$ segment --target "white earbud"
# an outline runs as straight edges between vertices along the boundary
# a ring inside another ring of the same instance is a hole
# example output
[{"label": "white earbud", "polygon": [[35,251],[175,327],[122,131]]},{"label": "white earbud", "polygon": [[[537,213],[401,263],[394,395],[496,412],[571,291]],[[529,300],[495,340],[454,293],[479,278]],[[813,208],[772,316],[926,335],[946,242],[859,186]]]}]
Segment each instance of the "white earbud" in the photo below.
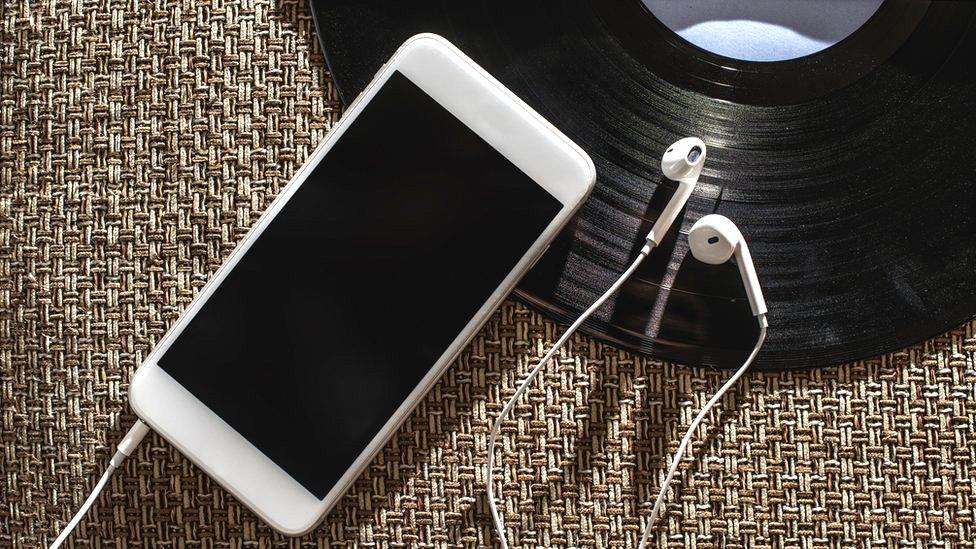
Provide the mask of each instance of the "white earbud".
[{"label": "white earbud", "polygon": [[706,155],[706,146],[702,140],[694,137],[688,137],[680,140],[671,145],[663,155],[661,163],[661,169],[665,177],[677,182],[679,186],[672,198],[658,218],[647,236],[647,241],[654,246],[658,245],[691,195],[702,171]]},{"label": "white earbud", "polygon": [[712,214],[701,218],[691,228],[688,239],[693,256],[700,261],[710,264],[720,264],[727,261],[734,255],[743,281],[752,311],[755,316],[766,315],[767,309],[762,291],[748,247],[740,231],[732,221],[722,215]]}]

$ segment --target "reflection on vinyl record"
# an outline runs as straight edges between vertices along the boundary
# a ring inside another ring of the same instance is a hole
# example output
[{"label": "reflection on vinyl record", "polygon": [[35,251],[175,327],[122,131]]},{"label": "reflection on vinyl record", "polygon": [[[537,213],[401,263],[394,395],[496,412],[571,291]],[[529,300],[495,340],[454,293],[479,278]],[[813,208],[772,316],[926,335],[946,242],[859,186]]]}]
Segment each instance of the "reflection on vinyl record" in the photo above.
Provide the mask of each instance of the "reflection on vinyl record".
[{"label": "reflection on vinyl record", "polygon": [[345,100],[352,100],[403,40],[419,32],[434,32],[447,37],[586,150],[597,164],[598,185],[575,221],[518,287],[517,296],[564,323],[573,320],[626,268],[676,185],[660,176],[660,153],[679,136],[694,135],[705,139],[710,150],[701,182],[667,238],[616,297],[583,327],[590,335],[629,349],[682,363],[734,368],[751,348],[757,333],[735,264],[703,265],[688,254],[687,231],[703,214],[720,213],[734,220],[748,240],[769,306],[770,335],[757,363],[760,368],[816,367],[873,356],[934,336],[971,318],[976,312],[976,40],[973,3],[888,0],[858,29],[827,49],[795,59],[770,62],[736,60],[706,51],[681,38],[654,16],[640,0],[458,3],[312,0],[318,28],[333,75]]}]

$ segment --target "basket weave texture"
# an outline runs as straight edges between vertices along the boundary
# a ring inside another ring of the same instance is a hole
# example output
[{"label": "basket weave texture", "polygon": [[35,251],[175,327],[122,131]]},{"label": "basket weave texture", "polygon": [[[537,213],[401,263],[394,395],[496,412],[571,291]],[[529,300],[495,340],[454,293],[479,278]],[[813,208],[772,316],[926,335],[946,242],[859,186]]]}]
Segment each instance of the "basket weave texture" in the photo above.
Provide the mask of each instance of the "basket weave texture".
[{"label": "basket weave texture", "polygon": [[[2,0],[0,20],[0,547],[31,548],[47,544],[85,498],[132,419],[125,391],[134,370],[341,114],[305,3],[298,0],[65,0]],[[730,548],[803,547],[974,547],[976,495],[976,323],[970,323],[932,340],[873,360],[817,371],[750,375],[708,420],[684,465],[654,543],[656,547]],[[506,302],[318,529],[291,541],[274,533],[162,439],[152,434],[117,473],[68,547],[442,547],[495,545],[484,495],[487,432],[502,403],[561,329],[521,304]],[[496,473],[512,543],[527,546],[634,547],[664,469],[687,423],[727,373],[689,369],[638,357],[578,336],[531,390],[505,427],[502,466]]]}]

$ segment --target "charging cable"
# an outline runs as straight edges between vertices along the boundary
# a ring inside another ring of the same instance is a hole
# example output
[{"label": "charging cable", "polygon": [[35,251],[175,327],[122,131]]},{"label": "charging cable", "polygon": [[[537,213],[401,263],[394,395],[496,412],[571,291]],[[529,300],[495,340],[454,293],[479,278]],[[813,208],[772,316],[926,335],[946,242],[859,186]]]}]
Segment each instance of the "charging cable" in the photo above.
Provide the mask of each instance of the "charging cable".
[{"label": "charging cable", "polygon": [[77,526],[96,500],[114,472],[128,456],[129,457],[150,430],[144,422],[138,419],[129,430],[117,447],[117,451],[111,459],[107,468],[81,507],[50,546],[50,549],[58,549]]}]

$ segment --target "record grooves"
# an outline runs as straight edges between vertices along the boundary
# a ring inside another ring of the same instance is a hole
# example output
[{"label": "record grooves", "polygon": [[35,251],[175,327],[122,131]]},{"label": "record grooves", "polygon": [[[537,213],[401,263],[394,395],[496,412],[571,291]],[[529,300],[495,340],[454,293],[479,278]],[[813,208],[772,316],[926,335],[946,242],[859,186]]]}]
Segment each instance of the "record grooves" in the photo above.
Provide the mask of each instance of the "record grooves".
[{"label": "record grooves", "polygon": [[516,295],[564,323],[573,320],[627,265],[675,186],[659,172],[660,153],[676,138],[696,134],[709,144],[709,155],[699,188],[670,234],[618,296],[583,327],[587,333],[626,348],[682,363],[732,368],[750,350],[756,334],[735,265],[709,266],[687,258],[686,230],[701,216],[715,211],[733,219],[748,239],[770,308],[770,336],[756,364],[763,369],[816,367],[870,357],[937,335],[972,318],[976,310],[976,40],[973,3],[888,0],[861,29],[831,48],[797,60],[762,63],[739,61],[717,56],[685,42],[652,16],[639,0],[589,2],[575,1],[465,3],[313,0],[313,10],[330,67],[344,99],[351,100],[404,39],[419,32],[438,32],[456,44],[585,149],[598,167],[597,188],[575,221],[520,285]]}]

